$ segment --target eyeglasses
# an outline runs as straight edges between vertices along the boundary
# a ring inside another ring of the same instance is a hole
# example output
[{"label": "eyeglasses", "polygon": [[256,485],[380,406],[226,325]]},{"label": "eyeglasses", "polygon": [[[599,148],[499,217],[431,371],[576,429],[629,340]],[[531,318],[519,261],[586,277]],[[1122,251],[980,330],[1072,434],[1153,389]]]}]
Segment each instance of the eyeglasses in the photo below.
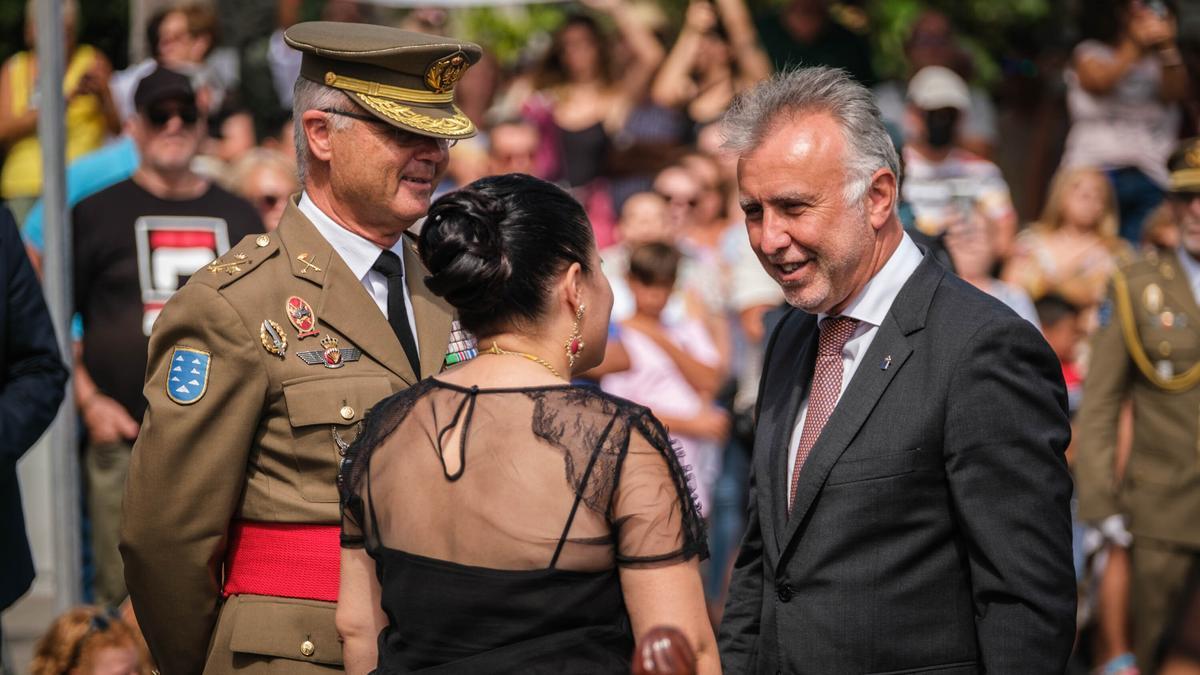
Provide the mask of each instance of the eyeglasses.
[{"label": "eyeglasses", "polygon": [[338,109],[322,108],[320,112],[337,115],[385,127],[395,142],[402,147],[413,147],[433,140],[441,149],[446,150],[457,144],[457,139],[449,139],[432,137],[414,133],[400,129],[382,120],[372,116]]},{"label": "eyeglasses", "polygon": [[73,648],[66,666],[61,672],[67,674],[78,666],[81,658],[84,645],[89,638],[96,634],[108,631],[114,621],[119,620],[119,616],[110,608],[102,612],[94,614],[91,617],[87,631],[78,639]]},{"label": "eyeglasses", "polygon": [[151,125],[157,128],[165,127],[173,117],[178,117],[185,126],[190,126],[196,123],[199,118],[199,113],[196,106],[184,104],[176,107],[170,106],[153,106],[146,110],[146,118]]}]

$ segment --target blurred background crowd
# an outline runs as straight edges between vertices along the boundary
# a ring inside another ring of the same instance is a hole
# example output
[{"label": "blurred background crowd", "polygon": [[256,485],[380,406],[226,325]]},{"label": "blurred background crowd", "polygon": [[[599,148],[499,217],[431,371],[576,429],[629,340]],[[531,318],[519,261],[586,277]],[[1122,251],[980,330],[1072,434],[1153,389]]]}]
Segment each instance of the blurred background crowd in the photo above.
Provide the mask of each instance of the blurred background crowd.
[{"label": "blurred background crowd", "polygon": [[[457,86],[457,103],[482,132],[454,146],[440,194],[490,174],[523,171],[571,189],[590,216],[616,298],[608,355],[591,377],[603,389],[649,406],[667,424],[690,465],[712,540],[705,580],[715,622],[743,524],[753,411],[762,346],[783,299],[749,247],[737,201],[736,162],[721,152],[720,117],[737,93],[787,66],[823,64],[843,68],[873,90],[904,161],[902,218],[911,235],[964,277],[1040,327],[1061,359],[1074,409],[1089,369],[1088,338],[1104,321],[1106,289],[1115,268],[1148,247],[1178,246],[1179,234],[1166,207],[1168,157],[1181,139],[1196,135],[1200,104],[1195,87],[1200,66],[1200,4],[1142,0],[583,0],[579,3],[400,8],[348,0],[239,0],[81,3],[63,2],[68,195],[74,225],[74,270],[78,312],[75,398],[82,418],[88,597],[98,606],[118,607],[125,596],[114,532],[125,468],[109,449],[132,444],[145,405],[141,392],[147,330],[176,281],[160,287],[138,278],[135,249],[111,243],[135,237],[127,225],[136,216],[220,217],[229,225],[217,254],[244,234],[275,228],[290,195],[298,191],[290,105],[300,57],[282,42],[283,28],[310,19],[381,23],[470,39],[484,46],[485,58]],[[38,269],[44,244],[36,76],[42,45],[36,44],[32,6],[0,2],[0,195],[16,217],[29,257]],[[135,673],[147,669],[146,653],[120,615],[83,607],[59,619],[38,646],[33,673],[63,672],[119,651]],[[1081,527],[1079,539],[1080,625],[1078,672],[1104,667],[1130,651],[1122,603],[1104,603],[1106,547]],[[140,171],[145,191],[107,200],[89,198]],[[160,65],[181,76],[182,84],[157,72],[153,86],[138,86]],[[117,315],[130,317],[137,330],[122,332]]]}]

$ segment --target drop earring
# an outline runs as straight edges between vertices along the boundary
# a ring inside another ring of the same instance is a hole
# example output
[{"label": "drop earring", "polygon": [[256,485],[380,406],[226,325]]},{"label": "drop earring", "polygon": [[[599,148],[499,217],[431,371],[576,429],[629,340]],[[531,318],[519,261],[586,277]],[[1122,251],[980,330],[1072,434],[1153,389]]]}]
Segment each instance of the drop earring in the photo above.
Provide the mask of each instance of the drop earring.
[{"label": "drop earring", "polygon": [[584,348],[585,344],[580,329],[586,306],[580,303],[576,316],[572,332],[564,344],[568,358],[570,367],[574,367],[578,356]]}]

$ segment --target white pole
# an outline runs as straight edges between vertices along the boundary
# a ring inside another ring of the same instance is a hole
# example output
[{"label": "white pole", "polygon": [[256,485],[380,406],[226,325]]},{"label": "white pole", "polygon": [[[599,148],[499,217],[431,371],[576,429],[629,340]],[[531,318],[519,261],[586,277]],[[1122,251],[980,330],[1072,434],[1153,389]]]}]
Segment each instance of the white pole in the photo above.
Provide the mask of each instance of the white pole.
[{"label": "white pole", "polygon": [[[65,61],[60,0],[36,0],[36,34],[39,98],[38,135],[42,150],[44,222],[44,290],[63,356],[69,364],[72,360],[71,318],[73,314],[71,225],[66,207],[65,174],[65,101],[62,87]],[[56,609],[59,614],[82,600],[80,500],[76,411],[70,381],[65,399],[49,432],[52,483],[53,529]]]}]

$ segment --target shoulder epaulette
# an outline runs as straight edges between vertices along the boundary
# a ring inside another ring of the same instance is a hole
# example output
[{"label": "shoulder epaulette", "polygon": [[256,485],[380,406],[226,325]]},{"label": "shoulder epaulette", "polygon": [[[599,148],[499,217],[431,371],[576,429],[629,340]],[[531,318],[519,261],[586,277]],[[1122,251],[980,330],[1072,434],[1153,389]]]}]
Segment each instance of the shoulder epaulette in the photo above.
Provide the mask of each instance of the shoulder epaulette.
[{"label": "shoulder epaulette", "polygon": [[219,289],[233,283],[243,277],[277,252],[279,245],[276,237],[269,234],[247,235],[223,255],[205,266],[192,275],[191,280]]}]

